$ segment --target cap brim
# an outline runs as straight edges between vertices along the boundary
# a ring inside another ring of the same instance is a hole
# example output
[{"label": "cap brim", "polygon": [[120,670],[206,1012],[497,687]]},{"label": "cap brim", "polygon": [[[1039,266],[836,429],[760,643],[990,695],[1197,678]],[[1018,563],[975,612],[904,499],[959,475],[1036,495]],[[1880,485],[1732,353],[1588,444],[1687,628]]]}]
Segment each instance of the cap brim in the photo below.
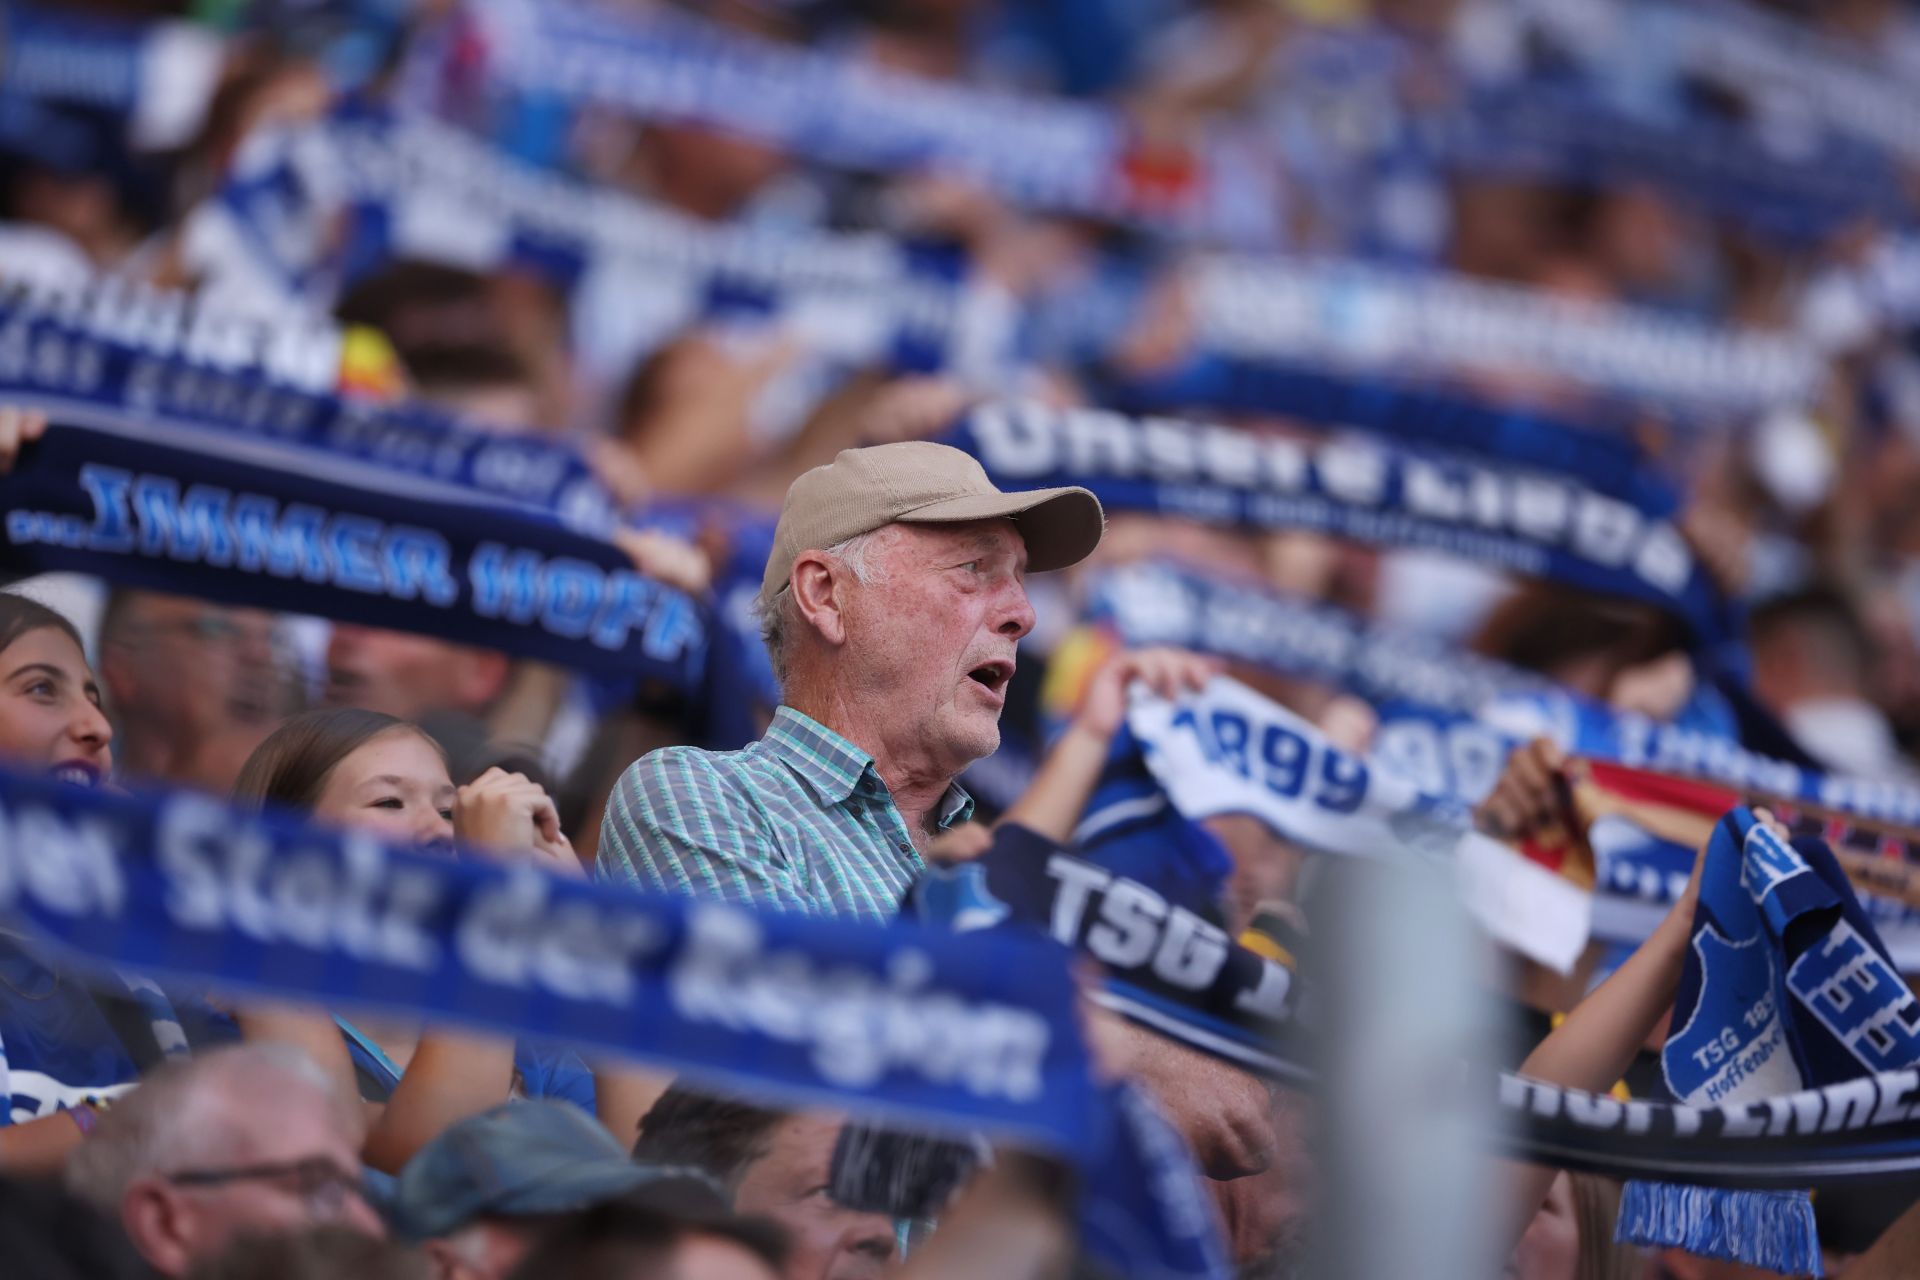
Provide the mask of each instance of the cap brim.
[{"label": "cap brim", "polygon": [[897,516],[902,523],[952,523],[1001,518],[1013,519],[1028,546],[1028,572],[1043,572],[1065,568],[1086,558],[1096,548],[1104,532],[1104,513],[1098,500],[1087,488],[1061,487],[1002,493],[976,494],[942,500]]},{"label": "cap brim", "polygon": [[405,1239],[420,1240],[446,1234],[479,1216],[519,1217],[571,1212],[620,1197],[664,1176],[658,1169],[627,1160],[586,1160],[570,1167],[545,1171],[526,1185],[462,1203],[441,1202],[430,1204],[408,1203],[408,1196],[401,1195],[392,1216],[396,1232]]}]

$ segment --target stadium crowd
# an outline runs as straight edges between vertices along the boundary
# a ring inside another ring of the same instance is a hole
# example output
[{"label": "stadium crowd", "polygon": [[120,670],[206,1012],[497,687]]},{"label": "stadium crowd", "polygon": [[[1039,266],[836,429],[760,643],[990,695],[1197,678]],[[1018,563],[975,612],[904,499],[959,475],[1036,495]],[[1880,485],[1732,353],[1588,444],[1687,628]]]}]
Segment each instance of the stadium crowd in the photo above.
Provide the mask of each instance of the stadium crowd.
[{"label": "stadium crowd", "polygon": [[[1180,1148],[1156,1162],[1162,1202],[1199,1207],[1189,1270],[1083,1211],[1097,1170],[1008,1129],[928,1127],[886,1089],[794,1090],[751,1060],[705,1077],[673,1042],[579,1043],[538,1032],[531,1006],[463,1019],[420,992],[319,1000],[347,959],[230,972],[238,940],[149,975],[0,919],[0,1276],[237,1278],[1307,1276],[1329,1188],[1316,1088],[1200,1032],[1260,1011],[1311,1035],[1332,863],[1422,861],[1430,823],[1502,886],[1465,903],[1491,940],[1459,1018],[1499,1029],[1470,1070],[1659,1104],[1745,1103],[1920,1067],[1920,1006],[1902,975],[1920,974],[1920,807],[1899,807],[1920,771],[1920,306],[1909,194],[1920,157],[1920,106],[1876,132],[1830,83],[1906,104],[1920,11],[1901,1],[1558,4],[1542,0],[575,0],[5,1],[0,17],[0,768],[113,795],[194,790],[229,808],[618,895],[687,895],[829,926],[1001,928],[1010,912],[1070,945],[1091,1091],[1123,1084]],[[536,518],[484,486],[341,443],[246,435],[215,359],[156,338],[202,315],[252,327],[247,394],[279,385],[261,351],[284,335],[321,375],[292,388],[380,441],[513,441],[524,466],[560,457],[611,517],[539,514],[698,625],[697,672],[634,644],[577,664],[591,620],[518,647],[464,579],[424,624],[432,576],[387,543],[356,601],[350,548],[301,580],[243,581],[246,526],[121,493],[126,552],[36,523],[64,466],[108,522],[99,440],[168,444],[201,460],[192,495],[253,485],[293,511],[342,474],[427,531],[460,502],[503,541]],[[1712,1280],[1774,1273],[1920,1277],[1920,1129],[1871,1180],[1832,1168],[1717,1193],[1812,1198],[1802,1266],[1733,1239],[1628,1239],[1630,1211],[1661,1162],[1503,1162],[1480,1208],[1493,1267],[1518,1280]],[[1832,988],[1883,1013],[1868,1027],[1742,1005],[1789,1053],[1715,1031],[1752,1069],[1687,1084],[1688,1032],[1712,1019],[1729,894],[1816,835],[1841,890],[1772,931],[1771,991],[1846,939],[1859,948]],[[58,393],[41,342],[60,325],[150,352],[172,383],[107,371]],[[0,901],[61,899],[59,863],[0,786]],[[1389,777],[1406,792],[1387,847],[1341,848],[1343,828],[1291,824],[1303,788],[1329,822],[1368,814]],[[1224,1015],[1168,996],[1207,956],[1251,978]],[[1213,769],[1268,788],[1261,803],[1201,800]],[[1133,965],[1165,979],[1151,1001],[1103,998]],[[1015,896],[1021,867],[1069,876],[1038,907]],[[1181,707],[1203,707],[1191,765],[1173,764]],[[770,1006],[813,998],[793,974],[752,997]],[[1716,880],[1712,841],[1731,828],[1737,870]]]}]

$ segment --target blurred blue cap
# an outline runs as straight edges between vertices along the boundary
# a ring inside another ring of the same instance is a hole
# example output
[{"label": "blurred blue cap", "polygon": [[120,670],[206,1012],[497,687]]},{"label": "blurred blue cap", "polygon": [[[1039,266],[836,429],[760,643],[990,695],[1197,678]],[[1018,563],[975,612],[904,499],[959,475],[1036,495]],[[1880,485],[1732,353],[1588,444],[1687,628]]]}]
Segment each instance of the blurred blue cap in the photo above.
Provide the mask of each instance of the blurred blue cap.
[{"label": "blurred blue cap", "polygon": [[637,1165],[605,1129],[576,1106],[550,1099],[510,1102],[459,1121],[416,1153],[399,1175],[391,1212],[395,1233],[412,1241],[446,1235],[480,1217],[518,1217],[570,1212],[616,1198],[663,1178],[685,1178],[686,1171]]}]

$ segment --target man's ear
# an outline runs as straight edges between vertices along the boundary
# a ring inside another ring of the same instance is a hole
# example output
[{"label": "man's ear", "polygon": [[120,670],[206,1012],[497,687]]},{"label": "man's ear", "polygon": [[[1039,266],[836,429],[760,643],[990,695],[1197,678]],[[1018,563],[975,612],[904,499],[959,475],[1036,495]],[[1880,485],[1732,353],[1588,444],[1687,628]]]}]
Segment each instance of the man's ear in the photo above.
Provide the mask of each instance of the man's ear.
[{"label": "man's ear", "polygon": [[847,633],[843,605],[838,589],[850,576],[842,574],[823,552],[811,551],[802,554],[796,559],[789,581],[789,588],[800,613],[828,644],[838,645],[845,642]]},{"label": "man's ear", "polygon": [[121,1218],[127,1237],[141,1255],[158,1273],[167,1276],[183,1276],[194,1260],[198,1242],[193,1212],[168,1186],[155,1178],[142,1177],[131,1183],[123,1197]]}]

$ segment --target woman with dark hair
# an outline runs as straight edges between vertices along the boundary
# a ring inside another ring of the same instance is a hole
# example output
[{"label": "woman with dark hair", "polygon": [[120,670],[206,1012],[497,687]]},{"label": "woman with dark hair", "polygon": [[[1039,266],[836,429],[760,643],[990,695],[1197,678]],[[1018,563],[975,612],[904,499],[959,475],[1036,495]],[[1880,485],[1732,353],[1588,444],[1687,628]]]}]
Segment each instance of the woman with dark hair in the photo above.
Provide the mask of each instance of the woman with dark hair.
[{"label": "woman with dark hair", "polygon": [[111,770],[112,729],[101,707],[99,687],[86,660],[80,636],[66,617],[20,594],[0,593],[0,680],[4,680],[4,705],[0,705],[0,759],[11,767],[40,768],[78,785],[98,785]]},{"label": "woman with dark hair", "polygon": [[[105,974],[81,980],[66,967],[43,960],[31,939],[0,928],[0,1165],[14,1172],[51,1171],[91,1127],[95,1113],[163,1057],[192,1045],[235,1038],[231,1022],[201,1001],[165,992],[151,982]],[[0,591],[0,767],[48,774],[76,786],[100,786],[110,777],[112,732],[78,632],[65,617],[27,597]]]},{"label": "woman with dark hair", "polygon": [[[490,768],[467,786],[455,787],[442,748],[417,725],[358,707],[308,712],[284,723],[253,752],[236,780],[235,799],[244,806],[269,806],[301,811],[322,822],[372,831],[392,841],[436,851],[460,847],[504,860],[525,861],[563,875],[581,877],[585,872],[560,828],[557,810],[544,790],[521,774]],[[334,1017],[339,1037],[302,1015],[250,1014],[241,1018],[250,1036],[296,1040],[345,1080],[349,1072],[358,1096],[377,1111],[363,1152],[369,1164],[392,1172],[450,1123],[514,1095],[562,1097],[594,1111],[594,1079],[574,1052],[474,1035],[428,1032],[403,1020]]]}]

